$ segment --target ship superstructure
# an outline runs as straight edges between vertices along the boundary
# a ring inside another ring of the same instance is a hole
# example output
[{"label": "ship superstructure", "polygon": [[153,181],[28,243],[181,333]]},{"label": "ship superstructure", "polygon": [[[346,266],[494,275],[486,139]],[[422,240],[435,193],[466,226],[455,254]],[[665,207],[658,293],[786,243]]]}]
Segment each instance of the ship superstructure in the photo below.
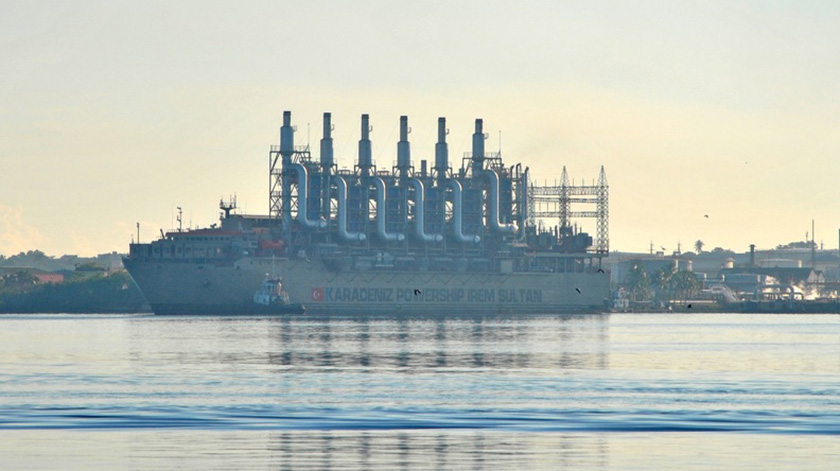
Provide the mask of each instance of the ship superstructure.
[{"label": "ship superstructure", "polygon": [[[151,244],[133,244],[125,264],[157,313],[212,314],[249,313],[254,291],[269,274],[282,277],[291,302],[305,304],[308,313],[369,313],[544,312],[601,310],[609,293],[609,278],[600,264],[606,253],[606,217],[598,220],[598,242],[568,222],[575,189],[563,181],[555,193],[560,226],[538,227],[534,215],[548,193],[532,186],[528,169],[519,164],[505,166],[500,152],[486,152],[483,121],[476,118],[471,153],[465,154],[456,170],[450,165],[445,118],[439,118],[433,163],[421,159],[419,168],[411,158],[408,117],[401,116],[396,162],[387,169],[372,160],[369,115],[362,115],[357,161],[352,168],[338,168],[334,158],[331,113],[325,113],[318,161],[312,157],[309,146],[296,146],[290,111],[284,113],[279,146],[272,146],[269,155],[270,186],[268,216],[235,215],[235,204],[222,202],[221,225],[207,229],[170,231]],[[597,193],[598,214],[606,214],[606,198]],[[607,188],[603,171],[599,188]]]}]

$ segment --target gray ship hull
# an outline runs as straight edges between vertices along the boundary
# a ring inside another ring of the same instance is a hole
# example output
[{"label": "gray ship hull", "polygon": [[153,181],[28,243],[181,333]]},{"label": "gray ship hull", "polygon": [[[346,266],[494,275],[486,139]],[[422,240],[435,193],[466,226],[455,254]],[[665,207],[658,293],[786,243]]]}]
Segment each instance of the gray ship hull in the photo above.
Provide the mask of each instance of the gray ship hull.
[{"label": "gray ship hull", "polygon": [[492,273],[373,270],[346,272],[330,271],[319,261],[287,260],[245,257],[233,263],[216,264],[184,260],[125,260],[126,267],[146,297],[156,314],[213,315],[242,315],[265,314],[264,310],[253,302],[253,294],[267,276],[282,276],[291,303],[304,305],[307,314],[334,315],[431,315],[602,312],[609,293],[609,276],[603,272],[543,273]]}]

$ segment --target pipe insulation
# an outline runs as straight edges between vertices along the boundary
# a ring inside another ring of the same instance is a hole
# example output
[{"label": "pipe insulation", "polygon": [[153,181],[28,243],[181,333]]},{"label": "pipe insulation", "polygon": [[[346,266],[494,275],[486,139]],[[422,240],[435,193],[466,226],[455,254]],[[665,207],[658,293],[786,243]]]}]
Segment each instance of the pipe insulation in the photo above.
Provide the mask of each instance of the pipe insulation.
[{"label": "pipe insulation", "polygon": [[366,238],[365,234],[358,232],[349,232],[347,228],[347,209],[348,189],[347,184],[344,178],[337,175],[334,179],[338,187],[338,230],[339,234],[344,240],[353,241],[364,241]]},{"label": "pipe insulation", "polygon": [[486,170],[483,172],[488,178],[490,183],[489,186],[489,201],[488,203],[490,212],[489,217],[489,222],[492,229],[497,232],[511,234],[517,231],[516,225],[511,223],[501,223],[499,218],[500,214],[499,207],[499,198],[500,184],[498,174],[492,170]]},{"label": "pipe insulation", "polygon": [[386,203],[386,186],[381,177],[375,177],[372,179],[376,188],[377,196],[377,233],[380,238],[388,242],[394,242],[403,241],[405,238],[404,234],[400,233],[388,233],[386,230],[386,214],[387,210]]},{"label": "pipe insulation", "polygon": [[448,182],[448,186],[453,190],[453,215],[454,235],[457,242],[464,243],[480,243],[480,236],[476,235],[465,235],[463,232],[463,219],[462,186],[460,182],[453,179]]},{"label": "pipe insulation", "polygon": [[425,203],[425,189],[423,183],[418,179],[411,179],[410,183],[414,190],[415,212],[414,216],[416,236],[423,242],[439,242],[443,240],[442,234],[426,234],[424,225]]},{"label": "pipe insulation", "polygon": [[317,220],[309,219],[307,214],[308,204],[308,171],[305,166],[298,163],[292,163],[290,168],[297,173],[298,181],[298,219],[303,226],[309,229],[324,228],[327,224],[323,218]]}]

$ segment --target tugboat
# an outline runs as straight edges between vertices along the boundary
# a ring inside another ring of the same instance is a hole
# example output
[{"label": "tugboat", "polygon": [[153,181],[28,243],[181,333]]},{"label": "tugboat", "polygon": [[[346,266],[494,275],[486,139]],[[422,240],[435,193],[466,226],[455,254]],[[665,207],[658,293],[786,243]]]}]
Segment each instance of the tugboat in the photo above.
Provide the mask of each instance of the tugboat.
[{"label": "tugboat", "polygon": [[253,294],[253,302],[258,306],[259,311],[267,313],[288,313],[299,314],[305,312],[305,307],[300,303],[291,304],[288,293],[283,289],[282,282],[282,278],[277,277],[275,278],[269,278],[265,280],[257,291]]}]

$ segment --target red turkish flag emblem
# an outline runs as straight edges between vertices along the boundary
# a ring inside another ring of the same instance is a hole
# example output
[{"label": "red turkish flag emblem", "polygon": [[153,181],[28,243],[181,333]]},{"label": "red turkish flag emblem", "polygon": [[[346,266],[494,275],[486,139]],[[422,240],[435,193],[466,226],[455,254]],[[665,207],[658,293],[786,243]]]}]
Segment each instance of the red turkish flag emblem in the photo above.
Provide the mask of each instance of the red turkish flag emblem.
[{"label": "red turkish flag emblem", "polygon": [[325,297],[325,291],[323,287],[318,287],[316,288],[312,288],[311,293],[311,299],[314,301],[323,301]]}]

